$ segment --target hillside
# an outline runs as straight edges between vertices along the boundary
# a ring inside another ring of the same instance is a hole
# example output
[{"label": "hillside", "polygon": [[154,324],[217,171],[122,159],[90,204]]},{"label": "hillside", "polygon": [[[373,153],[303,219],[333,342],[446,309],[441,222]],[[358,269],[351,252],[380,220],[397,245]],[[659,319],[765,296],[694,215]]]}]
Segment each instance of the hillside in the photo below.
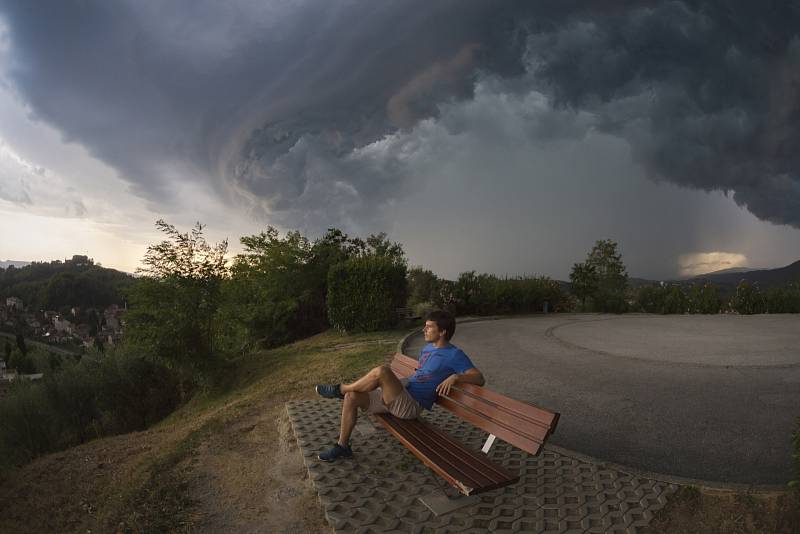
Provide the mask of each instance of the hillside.
[{"label": "hillside", "polygon": [[5,303],[5,298],[14,296],[22,299],[26,309],[56,309],[75,306],[86,307],[104,307],[109,305],[122,303],[128,289],[134,282],[135,278],[126,273],[96,265],[89,259],[82,256],[77,260],[42,262],[35,262],[20,268],[12,266],[0,271],[0,302]]},{"label": "hillside", "polygon": [[25,532],[286,532],[307,533],[330,532],[303,465],[284,407],[289,399],[315,398],[313,385],[319,382],[351,380],[384,361],[407,331],[398,330],[360,335],[345,335],[331,331],[276,349],[250,354],[229,371],[225,382],[212,392],[198,397],[147,431],[100,439],[43,457],[0,479],[0,533]]},{"label": "hillside", "polygon": [[751,283],[757,283],[762,289],[787,285],[792,282],[800,282],[800,260],[781,268],[771,269],[752,270],[745,272],[728,272],[712,273],[696,277],[692,280],[707,280],[719,285],[736,285],[742,280],[746,280]]}]

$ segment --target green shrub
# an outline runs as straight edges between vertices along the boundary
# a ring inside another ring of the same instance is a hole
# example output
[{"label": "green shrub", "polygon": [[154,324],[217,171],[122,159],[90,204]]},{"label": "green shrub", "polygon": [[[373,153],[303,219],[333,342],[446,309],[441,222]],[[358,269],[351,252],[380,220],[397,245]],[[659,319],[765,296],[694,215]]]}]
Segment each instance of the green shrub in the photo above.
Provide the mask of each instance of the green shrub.
[{"label": "green shrub", "polygon": [[800,286],[797,284],[789,284],[788,286],[780,288],[773,288],[767,291],[764,296],[766,311],[769,313],[800,313]]},{"label": "green shrub", "polygon": [[763,313],[766,311],[766,303],[763,295],[760,291],[757,284],[750,284],[747,280],[742,280],[737,286],[736,291],[729,304],[731,309],[743,315]]},{"label": "green shrub", "polygon": [[709,282],[705,282],[702,286],[696,283],[691,286],[688,293],[688,311],[692,314],[716,314],[720,312],[722,305],[719,288]]},{"label": "green shrub", "polygon": [[0,401],[0,470],[13,466],[24,464],[43,454],[56,450],[58,429],[44,389],[41,385],[22,382],[14,384],[6,397]]},{"label": "green shrub", "polygon": [[688,307],[688,299],[680,285],[672,285],[668,287],[664,297],[663,308],[661,313],[666,314],[682,314],[686,312]]},{"label": "green shrub", "polygon": [[565,298],[558,283],[546,277],[529,277],[499,278],[495,275],[477,274],[473,271],[462,273],[452,287],[455,311],[458,315],[489,315],[512,314],[541,312],[546,301],[551,309],[564,309],[561,305]]},{"label": "green shrub", "polygon": [[40,455],[73,446],[99,436],[144,429],[165,416],[177,406],[180,399],[177,376],[163,365],[120,349],[114,349],[102,358],[84,357],[78,364],[66,359],[59,371],[46,376],[42,382],[23,382],[16,384],[0,402],[0,470],[26,463]]},{"label": "green shrub", "polygon": [[654,284],[652,285],[645,285],[640,287],[637,292],[635,300],[635,306],[641,311],[648,313],[663,313],[665,300],[668,289],[660,284]]},{"label": "green shrub", "polygon": [[395,261],[391,258],[379,256],[365,256],[351,259],[331,267],[328,276],[328,318],[332,326],[342,331],[373,331],[392,327],[397,321],[396,309],[404,306],[407,298],[406,264]]}]

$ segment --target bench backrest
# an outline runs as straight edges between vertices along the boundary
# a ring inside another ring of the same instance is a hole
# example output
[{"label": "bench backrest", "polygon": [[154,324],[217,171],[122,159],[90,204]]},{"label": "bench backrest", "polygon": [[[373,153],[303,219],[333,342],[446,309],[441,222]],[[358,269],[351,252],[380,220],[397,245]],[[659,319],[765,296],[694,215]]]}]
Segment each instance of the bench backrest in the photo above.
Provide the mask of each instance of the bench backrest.
[{"label": "bench backrest", "polygon": [[[452,387],[448,396],[438,396],[437,404],[464,420],[485,431],[533,455],[538,455],[546,439],[555,430],[559,418],[559,414],[522,402],[473,384],[462,384]],[[418,365],[418,360],[396,352],[390,367],[401,379],[413,375]]]}]

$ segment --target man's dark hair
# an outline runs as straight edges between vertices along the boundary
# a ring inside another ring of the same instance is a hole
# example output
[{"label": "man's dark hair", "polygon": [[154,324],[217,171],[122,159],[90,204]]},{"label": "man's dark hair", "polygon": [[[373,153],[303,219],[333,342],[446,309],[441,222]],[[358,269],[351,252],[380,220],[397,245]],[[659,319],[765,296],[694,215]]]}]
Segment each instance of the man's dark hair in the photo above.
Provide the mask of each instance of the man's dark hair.
[{"label": "man's dark hair", "polygon": [[445,339],[449,341],[455,332],[456,324],[454,316],[449,312],[442,310],[435,310],[428,313],[425,320],[435,322],[440,331],[445,330]]}]

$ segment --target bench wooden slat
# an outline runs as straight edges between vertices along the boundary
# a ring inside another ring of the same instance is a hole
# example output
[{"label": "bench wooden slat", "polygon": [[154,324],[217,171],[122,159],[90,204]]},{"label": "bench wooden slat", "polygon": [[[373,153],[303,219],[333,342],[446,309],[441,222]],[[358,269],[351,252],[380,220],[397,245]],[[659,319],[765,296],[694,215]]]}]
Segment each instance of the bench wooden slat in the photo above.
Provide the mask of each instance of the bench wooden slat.
[{"label": "bench wooden slat", "polygon": [[446,408],[457,416],[519,448],[534,455],[539,453],[543,443],[551,432],[551,427],[545,422],[536,420],[528,413],[522,413],[516,412],[501,404],[496,404],[478,396],[486,390],[477,393],[473,387],[470,392],[461,389],[463,385],[453,386],[448,396],[441,396],[437,399],[437,403]]},{"label": "bench wooden slat", "polygon": [[496,392],[473,384],[460,384],[458,387],[468,393],[471,393],[499,405],[501,405],[514,412],[541,423],[549,428],[548,435],[555,431],[560,414],[511,398]]},{"label": "bench wooden slat", "polygon": [[[421,421],[415,420],[421,424],[417,427],[410,426],[415,438],[419,439],[423,441],[427,441],[429,436],[434,443],[441,448],[444,456],[451,458],[459,462],[463,462],[477,458],[482,459],[480,476],[487,478],[491,482],[499,482],[507,479],[510,473],[506,470],[490,461],[487,457],[465,448],[461,447],[460,443],[452,438],[446,433],[431,426]],[[407,420],[402,420],[394,417],[393,423],[398,423],[402,426],[406,426]]]},{"label": "bench wooden slat", "polygon": [[499,472],[492,464],[485,464],[475,465],[469,462],[474,458],[472,454],[457,442],[448,436],[419,421],[410,422],[394,418],[391,423],[399,430],[403,431],[404,436],[415,449],[432,460],[451,474],[458,480],[474,488],[484,487],[501,482],[507,479],[506,473]]},{"label": "bench wooden slat", "polygon": [[516,432],[514,429],[504,425],[502,426],[495,423],[490,419],[483,415],[463,408],[449,398],[443,397],[439,397],[438,403],[459,417],[464,420],[533,455],[538,455],[541,449],[542,443],[541,441]]},{"label": "bench wooden slat", "polygon": [[449,483],[466,495],[470,495],[492,490],[518,481],[519,477],[496,465],[483,455],[465,448],[444,433],[418,420],[402,420],[387,414],[377,414],[377,419],[421,461]]},{"label": "bench wooden slat", "polygon": [[399,352],[395,354],[391,364],[392,369],[399,377],[404,378],[413,375],[418,367],[418,361]]}]

